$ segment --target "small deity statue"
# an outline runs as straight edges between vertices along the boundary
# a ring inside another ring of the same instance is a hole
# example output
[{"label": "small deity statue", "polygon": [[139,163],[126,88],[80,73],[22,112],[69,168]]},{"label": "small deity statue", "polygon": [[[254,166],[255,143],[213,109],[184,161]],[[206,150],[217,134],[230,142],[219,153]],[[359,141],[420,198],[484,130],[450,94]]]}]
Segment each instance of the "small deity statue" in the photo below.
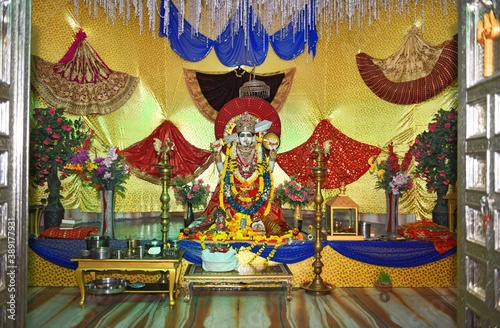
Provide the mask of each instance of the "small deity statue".
[{"label": "small deity statue", "polygon": [[[224,145],[224,141],[220,139],[212,143],[211,147],[215,155],[215,162],[220,175],[220,180],[203,215],[209,218],[216,209],[220,208],[227,214],[227,218],[236,218],[244,227],[255,228],[259,234],[264,229],[266,235],[281,235],[291,229],[285,221],[279,204],[274,195],[274,185],[272,176],[277,154],[275,142],[268,142],[267,150],[263,145],[262,136],[266,131],[257,134],[256,129],[257,118],[246,112],[237,116],[235,127],[236,133],[229,139],[233,140]],[[223,162],[221,152],[225,145],[225,157]]]}]

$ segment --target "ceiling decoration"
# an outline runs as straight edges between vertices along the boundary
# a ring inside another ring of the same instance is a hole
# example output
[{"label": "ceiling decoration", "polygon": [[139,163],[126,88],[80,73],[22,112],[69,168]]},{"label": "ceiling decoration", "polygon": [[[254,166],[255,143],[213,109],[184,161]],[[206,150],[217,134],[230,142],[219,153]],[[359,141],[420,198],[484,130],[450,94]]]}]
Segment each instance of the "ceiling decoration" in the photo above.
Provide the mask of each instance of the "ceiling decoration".
[{"label": "ceiling decoration", "polygon": [[75,35],[75,40],[67,52],[58,63],[51,63],[37,56],[33,56],[32,75],[32,85],[44,100],[51,106],[64,108],[65,112],[76,115],[105,114],[115,111],[128,101],[139,83],[139,78],[126,73],[114,71],[107,66],[86,40],[87,35],[81,30]]},{"label": "ceiling decoration", "polygon": [[414,26],[408,33],[402,46],[391,56],[385,59],[376,59],[364,53],[357,54],[356,59],[359,72],[366,85],[379,97],[389,102],[402,105],[420,103],[433,97],[445,89],[458,77],[458,47],[457,36],[437,46],[430,45],[420,37],[421,30]]},{"label": "ceiling decoration", "polygon": [[[218,43],[223,52],[242,45],[248,49],[257,46],[256,37],[264,39],[258,46],[263,51],[267,52],[267,35],[277,54],[281,51],[291,59],[303,52],[306,43],[310,52],[314,54],[317,38],[316,25],[318,25],[320,35],[329,36],[338,31],[339,24],[348,23],[350,28],[366,26],[379,19],[380,13],[388,13],[388,19],[393,15],[407,15],[411,10],[420,11],[425,18],[425,12],[439,10],[446,14],[448,7],[457,7],[456,0],[328,0],[155,0],[84,0],[85,5],[89,14],[96,16],[100,8],[113,23],[119,19],[128,24],[132,16],[138,17],[140,32],[144,30],[144,12],[147,12],[149,29],[154,36],[160,34],[169,37],[175,51],[181,56],[187,52],[181,49],[189,42],[195,41],[198,48],[194,59],[199,60],[204,58],[214,43]],[[243,62],[229,64],[222,61],[226,66],[245,65],[249,66],[260,65],[262,58],[262,52],[259,58],[247,59]],[[75,14],[79,13],[79,1],[74,1]],[[290,43],[295,44],[300,50],[290,48]],[[158,21],[162,21],[158,30]],[[286,44],[286,49],[280,49]]]}]

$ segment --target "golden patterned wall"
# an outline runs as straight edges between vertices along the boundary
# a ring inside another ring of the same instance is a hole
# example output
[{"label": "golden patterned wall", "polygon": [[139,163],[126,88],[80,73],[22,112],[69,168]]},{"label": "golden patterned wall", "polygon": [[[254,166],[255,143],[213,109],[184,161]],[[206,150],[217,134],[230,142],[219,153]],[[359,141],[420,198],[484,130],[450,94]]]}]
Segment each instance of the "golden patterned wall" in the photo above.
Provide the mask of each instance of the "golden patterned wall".
[{"label": "golden patterned wall", "polygon": [[[346,21],[319,37],[316,58],[305,54],[291,61],[278,59],[270,46],[268,58],[257,69],[257,73],[267,73],[297,67],[295,78],[288,99],[280,113],[282,125],[282,144],[279,151],[290,150],[304,142],[320,120],[327,119],[343,133],[354,139],[383,148],[393,139],[397,146],[396,151],[403,155],[417,134],[425,130],[434,113],[440,108],[450,108],[457,98],[456,84],[430,100],[416,105],[395,105],[379,99],[366,87],[357,70],[355,56],[360,50],[376,58],[386,58],[397,50],[407,32],[415,22],[422,21],[422,12],[409,11],[402,16],[392,13],[390,18],[384,13],[370,25],[365,21],[360,29],[356,24],[350,29]],[[140,83],[135,93],[123,107],[105,116],[90,116],[85,119],[95,131],[99,141],[125,148],[149,135],[163,120],[171,120],[180,130],[188,141],[200,148],[208,149],[210,140],[214,139],[214,125],[197,111],[188,93],[183,76],[183,68],[212,72],[225,72],[231,69],[219,63],[213,51],[202,61],[195,63],[183,61],[170,48],[167,40],[148,30],[146,14],[143,24],[145,29],[140,33],[137,19],[132,17],[127,25],[118,20],[112,24],[99,10],[97,19],[89,15],[83,0],[79,1],[79,15],[74,14],[73,1],[59,0],[33,0],[32,29],[32,54],[52,62],[58,62],[68,49],[78,28],[83,28],[88,36],[87,40],[109,67],[139,77]],[[145,212],[160,211],[160,187],[133,177],[128,181],[126,196],[116,198],[118,212]],[[457,8],[449,7],[445,15],[440,9],[427,7],[425,11],[425,23],[422,38],[432,44],[441,44],[457,33]],[[356,182],[348,186],[347,193],[360,207],[360,213],[385,213],[384,192],[374,190],[374,178],[367,173]],[[97,192],[84,188],[74,178],[64,181],[64,196],[63,205],[67,208],[79,208],[83,211],[100,212]],[[429,216],[434,196],[427,193],[421,183],[404,195],[399,210],[404,213],[419,213],[420,218]],[[217,180],[217,170],[212,166],[202,177],[213,186]],[[36,203],[43,193],[32,192],[30,203]],[[276,181],[285,179],[286,175],[277,167]],[[42,100],[33,95],[34,106],[46,106]],[[337,191],[328,191],[324,194],[327,199]],[[172,202],[171,210],[183,210]]]}]

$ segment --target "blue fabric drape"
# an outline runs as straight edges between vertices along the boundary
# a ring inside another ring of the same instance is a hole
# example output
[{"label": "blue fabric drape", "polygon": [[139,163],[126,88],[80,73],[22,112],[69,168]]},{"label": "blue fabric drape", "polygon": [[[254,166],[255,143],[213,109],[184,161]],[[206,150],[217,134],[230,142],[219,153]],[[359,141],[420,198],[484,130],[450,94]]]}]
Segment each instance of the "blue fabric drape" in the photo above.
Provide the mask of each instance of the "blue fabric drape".
[{"label": "blue fabric drape", "polygon": [[184,31],[179,37],[179,19],[180,15],[176,7],[170,2],[169,17],[170,21],[168,27],[167,34],[164,33],[164,20],[165,12],[163,4],[162,4],[160,12],[161,19],[159,36],[169,37],[171,49],[183,59],[187,61],[194,62],[200,61],[208,55],[212,48],[214,43],[213,41],[201,34],[192,35],[193,30],[190,24],[186,21],[184,21]]},{"label": "blue fabric drape", "polygon": [[[79,256],[81,251],[86,249],[86,241],[82,239],[40,239],[42,240],[29,239],[29,247],[38,255],[45,260],[62,267],[74,270],[77,268],[77,263],[69,260]],[[124,240],[110,240],[110,247],[113,249],[122,249],[127,247],[127,242]],[[141,242],[141,246],[145,244],[145,242]]]},{"label": "blue fabric drape", "polygon": [[[309,7],[308,6],[302,11],[298,22],[298,26],[295,26],[296,31],[294,34],[294,28],[293,21],[280,30],[274,33],[271,37],[271,44],[276,54],[282,59],[287,60],[292,60],[304,52],[304,44],[307,43],[309,51],[314,57],[316,54],[316,46],[318,39],[314,15],[305,15],[306,12],[310,10],[314,13],[314,1],[313,6]],[[311,16],[313,20],[309,22],[305,19]]]},{"label": "blue fabric drape", "polygon": [[[220,35],[214,46],[215,52],[221,63],[229,67],[245,65],[250,66],[257,66],[263,63],[267,55],[268,49],[268,35],[258,19],[255,25],[251,26],[254,19],[253,10],[250,10],[248,18],[245,26],[240,26],[237,34],[232,33],[232,27],[234,24],[232,19],[225,29]],[[246,35],[248,34],[248,40],[250,44],[246,44]]]},{"label": "blue fabric drape", "polygon": [[[273,34],[271,39],[259,20],[255,18],[251,6],[248,12],[245,25],[239,27],[238,33],[231,35],[232,26],[234,18],[230,19],[224,31],[218,36],[216,41],[210,39],[200,33],[195,34],[192,27],[187,21],[183,20],[184,31],[179,36],[179,23],[180,15],[178,10],[173,3],[169,0],[163,0],[160,12],[160,26],[159,35],[169,38],[171,49],[186,61],[195,62],[203,60],[214,47],[217,56],[223,65],[233,67],[245,65],[250,66],[256,66],[263,63],[267,55],[270,42],[275,52],[281,59],[290,60],[302,55],[306,42],[310,53],[315,57],[318,38],[314,16],[306,13],[314,13],[314,5],[305,7],[300,14],[301,19],[295,29],[295,34],[292,22]],[[164,1],[168,1],[169,9],[169,25],[165,27]],[[309,21],[306,17],[312,17]]]},{"label": "blue fabric drape", "polygon": [[[398,241],[323,241],[323,247],[329,246],[341,254],[351,259],[370,264],[389,267],[403,268],[404,267],[413,267],[429,263],[440,260],[456,252],[456,248],[440,255],[435,249],[432,243],[424,241],[413,240],[404,242]],[[278,262],[290,264],[299,262],[309,258],[315,255],[314,246],[314,242],[310,241],[293,241],[292,244],[282,245],[278,248],[272,260]],[[201,264],[201,244],[196,241],[180,240],[181,249],[185,250],[184,258],[196,264]],[[230,242],[231,246],[237,249],[251,245],[250,243]],[[264,259],[272,250],[274,246],[269,244],[261,255]],[[257,245],[251,251],[255,253],[261,248],[261,245]]]},{"label": "blue fabric drape", "polygon": [[[456,248],[440,255],[435,249],[431,242],[412,240],[407,241],[324,241],[322,245],[331,247],[342,255],[361,262],[380,266],[402,268],[413,267],[437,261],[456,253]],[[69,261],[71,258],[78,257],[80,253],[86,246],[85,241],[76,239],[49,239],[39,240],[31,239],[28,244],[34,252],[47,261],[68,269],[76,269],[77,263]],[[314,242],[310,241],[294,241],[290,244],[284,244],[279,247],[272,260],[278,262],[290,264],[305,260],[315,255]],[[192,263],[201,264],[201,244],[197,241],[180,240],[181,249],[185,251],[184,258]],[[110,240],[111,249],[121,249],[127,247],[125,240]],[[231,242],[232,247],[237,248],[250,246],[249,242]],[[268,245],[261,255],[264,259],[273,249],[273,245]],[[262,245],[257,245],[251,251],[255,253],[260,249]],[[146,241],[141,241],[141,245],[145,245]]]},{"label": "blue fabric drape", "polygon": [[[315,254],[312,242],[294,242],[293,245],[281,245],[277,250],[272,260],[278,262],[290,264],[302,261],[309,258]],[[201,252],[202,250],[200,242],[195,241],[181,240],[180,243],[181,249],[185,250],[184,258],[192,263],[201,264]],[[237,250],[238,250],[242,247],[250,246],[251,244],[247,242],[231,242],[230,245]],[[261,256],[265,258],[273,250],[273,245],[271,245],[266,247]],[[255,253],[263,246],[261,245],[256,245],[251,251]]]}]

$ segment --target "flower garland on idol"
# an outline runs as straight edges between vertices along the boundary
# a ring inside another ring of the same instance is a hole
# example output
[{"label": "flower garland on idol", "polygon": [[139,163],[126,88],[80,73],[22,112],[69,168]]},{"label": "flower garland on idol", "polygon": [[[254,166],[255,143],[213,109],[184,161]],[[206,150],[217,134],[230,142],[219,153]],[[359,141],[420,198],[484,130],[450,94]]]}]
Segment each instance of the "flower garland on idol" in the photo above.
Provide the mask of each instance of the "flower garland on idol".
[{"label": "flower garland on idol", "polygon": [[[228,159],[223,167],[220,192],[219,197],[220,206],[225,212],[224,197],[233,208],[249,218],[268,201],[264,213],[264,217],[269,214],[274,196],[274,184],[273,179],[269,171],[269,164],[263,160],[263,156],[259,150],[260,142],[256,144],[256,154],[258,154],[256,169],[252,176],[247,181],[248,184],[252,183],[259,178],[259,192],[253,197],[243,197],[237,192],[234,186],[235,178],[231,172],[237,172],[236,153],[236,149],[232,145],[228,145],[226,152]],[[244,203],[253,203],[248,207],[243,206],[235,199],[233,195],[239,200]],[[242,183],[245,179],[238,172],[235,177]]]}]

